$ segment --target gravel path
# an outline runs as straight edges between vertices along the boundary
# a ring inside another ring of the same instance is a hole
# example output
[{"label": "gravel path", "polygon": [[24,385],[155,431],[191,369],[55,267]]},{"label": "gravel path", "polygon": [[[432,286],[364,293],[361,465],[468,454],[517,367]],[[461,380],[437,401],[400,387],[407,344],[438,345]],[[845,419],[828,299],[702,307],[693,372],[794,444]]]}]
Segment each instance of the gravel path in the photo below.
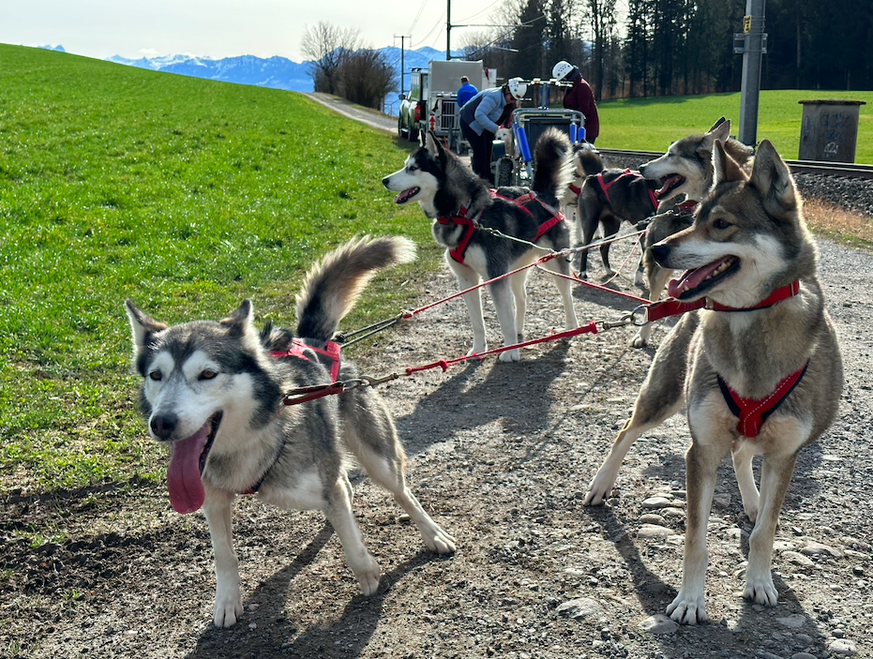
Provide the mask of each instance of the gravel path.
[{"label": "gravel path", "polygon": [[[654,351],[627,348],[632,332],[625,328],[529,349],[518,364],[490,362],[425,373],[383,386],[409,454],[409,480],[427,509],[459,540],[459,552],[445,559],[428,553],[398,507],[366,478],[356,476],[356,509],[365,540],[385,573],[377,596],[361,597],[330,528],[317,513],[279,513],[243,496],[236,505],[236,531],[246,613],[235,628],[219,631],[210,626],[214,581],[208,536],[201,516],[180,517],[171,511],[163,488],[87,493],[62,502],[6,497],[0,505],[4,543],[0,651],[16,657],[384,657],[433,658],[758,657],[794,659],[873,655],[873,527],[873,456],[863,448],[873,430],[873,343],[864,328],[873,321],[868,254],[822,242],[822,279],[846,359],[846,385],[838,420],[818,443],[803,450],[781,520],[774,562],[779,604],[774,610],[749,605],[740,598],[750,530],[728,462],[723,467],[710,522],[709,625],[677,628],[660,616],[679,584],[684,523],[684,451],[690,438],[681,414],[644,436],[632,450],[618,479],[618,493],[605,508],[582,507],[585,486],[630,410]],[[469,344],[469,323],[462,302],[451,302],[376,340],[359,360],[372,375],[463,353]],[[543,334],[562,319],[560,299],[552,284],[537,272],[530,284],[529,337]],[[578,288],[574,300],[581,320],[612,318],[626,308],[623,302]],[[45,532],[63,528],[67,539],[35,549],[11,536],[15,527]],[[445,269],[431,280],[421,302],[434,300],[456,289]],[[497,321],[486,297],[486,322],[492,342],[497,342]],[[619,288],[634,291],[630,273],[619,280]]]}]

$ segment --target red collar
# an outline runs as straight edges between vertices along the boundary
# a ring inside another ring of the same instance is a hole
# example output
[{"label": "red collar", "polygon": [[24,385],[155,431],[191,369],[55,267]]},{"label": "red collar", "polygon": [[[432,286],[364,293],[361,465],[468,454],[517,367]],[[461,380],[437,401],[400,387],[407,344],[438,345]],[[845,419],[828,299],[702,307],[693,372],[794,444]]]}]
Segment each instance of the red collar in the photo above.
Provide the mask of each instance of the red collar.
[{"label": "red collar", "polygon": [[577,197],[580,194],[581,188],[571,183],[568,187]]},{"label": "red collar", "polygon": [[702,308],[718,311],[729,312],[745,312],[769,307],[796,295],[800,292],[800,283],[798,279],[790,284],[777,289],[766,298],[755,305],[750,307],[738,308],[731,307],[712,301],[705,297],[693,302],[684,302],[671,298],[653,304],[647,307],[647,322],[652,322],[668,316],[680,315],[687,312]]}]

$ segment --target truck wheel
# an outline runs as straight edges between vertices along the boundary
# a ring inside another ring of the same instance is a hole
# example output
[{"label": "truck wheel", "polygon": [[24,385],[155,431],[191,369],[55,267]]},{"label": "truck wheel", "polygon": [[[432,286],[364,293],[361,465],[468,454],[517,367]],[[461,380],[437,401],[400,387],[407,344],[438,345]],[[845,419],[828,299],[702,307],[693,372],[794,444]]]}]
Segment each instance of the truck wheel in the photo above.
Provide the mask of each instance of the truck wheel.
[{"label": "truck wheel", "polygon": [[397,126],[397,136],[399,140],[403,137],[402,120],[399,116]]},{"label": "truck wheel", "polygon": [[511,186],[513,184],[512,180],[513,162],[511,158],[507,157],[501,157],[497,164],[497,168],[496,183],[497,187]]},{"label": "truck wheel", "polygon": [[410,126],[408,132],[408,138],[409,142],[419,142],[419,130]]}]

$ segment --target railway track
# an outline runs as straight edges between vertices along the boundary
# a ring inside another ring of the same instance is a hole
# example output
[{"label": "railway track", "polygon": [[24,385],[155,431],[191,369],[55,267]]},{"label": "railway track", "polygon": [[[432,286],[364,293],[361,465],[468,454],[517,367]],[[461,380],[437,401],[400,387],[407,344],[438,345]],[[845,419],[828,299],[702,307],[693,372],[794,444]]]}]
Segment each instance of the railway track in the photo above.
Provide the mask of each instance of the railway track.
[{"label": "railway track", "polygon": [[[856,164],[785,160],[792,172],[834,176],[846,178],[873,179],[873,166]],[[611,156],[622,159],[640,159],[641,163],[658,157],[662,154],[658,152],[612,149],[599,149],[602,154],[608,158]]]}]

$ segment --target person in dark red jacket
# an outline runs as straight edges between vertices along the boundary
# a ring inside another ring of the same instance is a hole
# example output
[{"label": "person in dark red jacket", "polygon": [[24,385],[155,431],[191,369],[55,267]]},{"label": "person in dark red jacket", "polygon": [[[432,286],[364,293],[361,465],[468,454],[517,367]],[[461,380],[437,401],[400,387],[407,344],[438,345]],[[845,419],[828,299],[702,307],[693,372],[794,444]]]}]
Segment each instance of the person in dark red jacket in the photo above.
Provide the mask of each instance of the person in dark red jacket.
[{"label": "person in dark red jacket", "polygon": [[599,120],[597,108],[593,92],[589,84],[582,76],[578,68],[562,60],[553,67],[552,76],[559,81],[572,81],[572,86],[565,94],[563,101],[563,108],[580,111],[585,118],[585,139],[593,145],[599,134]]}]

